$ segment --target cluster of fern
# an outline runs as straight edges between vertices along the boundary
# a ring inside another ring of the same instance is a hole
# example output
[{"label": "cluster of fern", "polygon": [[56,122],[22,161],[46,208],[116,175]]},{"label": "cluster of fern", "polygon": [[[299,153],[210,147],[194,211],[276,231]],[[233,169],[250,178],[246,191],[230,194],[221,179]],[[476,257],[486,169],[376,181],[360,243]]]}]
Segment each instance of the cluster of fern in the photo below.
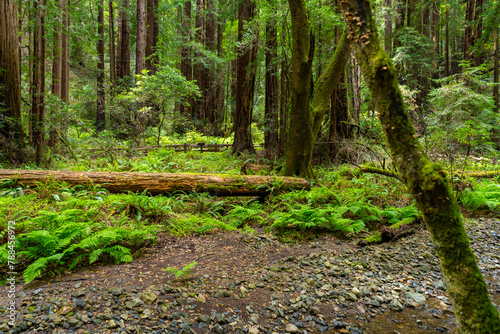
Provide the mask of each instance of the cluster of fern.
[{"label": "cluster of fern", "polygon": [[474,191],[470,188],[466,188],[460,195],[460,201],[462,205],[466,208],[470,210],[477,210],[481,208],[486,208],[492,211],[500,207],[500,184],[494,182],[489,180],[483,180],[482,182],[478,182],[475,184]]}]

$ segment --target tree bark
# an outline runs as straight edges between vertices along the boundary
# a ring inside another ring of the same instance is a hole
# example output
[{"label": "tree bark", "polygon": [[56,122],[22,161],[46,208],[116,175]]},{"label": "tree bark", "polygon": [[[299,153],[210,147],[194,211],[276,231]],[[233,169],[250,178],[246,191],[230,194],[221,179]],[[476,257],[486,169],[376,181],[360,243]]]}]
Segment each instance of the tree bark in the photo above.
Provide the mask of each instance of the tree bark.
[{"label": "tree bark", "polygon": [[[156,62],[157,57],[155,55],[157,40],[158,36],[157,35],[158,25],[156,13],[157,9],[157,2],[154,0],[147,0],[146,17],[146,44],[145,48],[146,66],[147,71],[148,69],[148,74],[152,75],[156,72],[157,60]],[[190,1],[186,1],[184,5],[185,6],[189,5],[189,16],[190,12],[191,5]]]},{"label": "tree bark", "polygon": [[116,84],[116,57],[115,42],[114,15],[114,11],[113,0],[109,0],[109,41],[110,73],[109,75],[110,79],[110,89],[111,95],[113,97]]},{"label": "tree bark", "polygon": [[104,81],[105,77],[104,66],[105,57],[104,42],[104,0],[100,0],[98,8],[98,31],[97,52],[99,60],[97,64],[97,93],[96,114],[95,127],[98,132],[105,130],[105,90]]},{"label": "tree bark", "polygon": [[[184,3],[182,17],[181,19],[183,42],[181,49],[181,74],[189,81],[193,80],[193,73],[191,53],[191,48],[189,45],[191,41],[191,1],[187,1]],[[188,105],[180,104],[180,113],[187,115],[192,116],[192,109],[194,104],[194,100],[191,96],[188,99]]]},{"label": "tree bark", "polygon": [[310,190],[310,184],[307,180],[299,178],[285,177],[233,175],[225,174],[201,174],[157,173],[109,172],[85,172],[38,170],[8,170],[0,169],[0,179],[15,180],[16,185],[31,186],[54,180],[67,183],[72,186],[77,185],[87,185],[92,186],[97,185],[112,192],[122,193],[146,191],[153,195],[194,191],[199,192],[207,192],[217,196],[264,196],[270,193],[274,183],[279,182],[282,190]]},{"label": "tree bark", "polygon": [[117,79],[119,79],[119,84],[123,89],[127,90],[130,86],[130,31],[129,24],[128,13],[130,6],[129,0],[123,0],[120,6],[118,29],[117,57]]},{"label": "tree bark", "polygon": [[[217,70],[214,63],[209,59],[210,64],[208,67],[204,67],[204,95],[203,99],[204,103],[205,117],[209,124],[212,125],[215,123],[216,105],[216,97],[215,74]],[[216,5],[216,0],[206,0],[206,27],[205,44],[207,49],[215,53],[216,41],[216,21],[215,17]],[[214,130],[211,126],[210,131]]]},{"label": "tree bark", "polygon": [[[232,150],[232,154],[239,154],[245,150],[251,152],[255,151],[252,141],[251,126],[251,122],[253,110],[253,103],[256,74],[256,59],[258,47],[258,43],[256,37],[248,43],[240,43],[237,54],[236,67],[236,107],[233,122],[234,140]],[[251,0],[244,0],[240,5],[238,17],[238,41],[243,42],[243,36],[246,32],[253,34],[252,30],[245,30],[245,25],[253,19],[255,7]]]},{"label": "tree bark", "polygon": [[[62,68],[62,55],[63,33],[62,35],[63,0],[58,0],[56,3],[57,12],[56,16],[60,18],[54,23],[53,44],[52,82],[51,89],[52,94],[61,99]],[[49,132],[49,141],[48,145],[53,152],[58,141],[57,128],[60,125],[54,120],[58,119],[52,112],[51,123],[51,128]],[[57,109],[53,109],[55,112]]]},{"label": "tree bark", "polygon": [[288,0],[292,21],[292,84],[290,121],[285,158],[285,166],[283,170],[283,175],[305,177],[313,177],[311,164],[313,148],[323,118],[329,107],[330,99],[334,88],[337,84],[350,54],[350,44],[347,40],[347,30],[345,30],[328,66],[317,81],[313,97],[311,86],[307,83],[311,82],[311,73],[314,50],[314,40],[311,36],[305,0]]},{"label": "tree bark", "polygon": [[0,147],[3,155],[11,161],[19,163],[24,162],[26,159],[24,150],[25,146],[25,135],[22,127],[21,106],[21,94],[19,44],[18,34],[19,30],[18,5],[16,1],[10,0],[0,0]]},{"label": "tree bark", "polygon": [[[204,101],[205,97],[204,76],[204,67],[202,59],[203,55],[201,51],[196,50],[195,53],[193,78],[196,82],[202,95],[200,99],[199,97],[195,102],[193,110],[195,114],[193,116],[202,121],[205,117],[205,105]],[[205,22],[203,15],[205,8],[205,0],[197,0],[196,3],[195,34],[195,40],[201,45],[205,44]]]},{"label": "tree bark", "polygon": [[[63,9],[62,40],[62,52],[61,63],[62,61],[61,70],[61,98],[63,102],[68,103],[69,101],[69,67],[70,53],[69,55],[70,45],[69,31],[70,29],[70,17],[69,12],[70,0],[63,0]],[[63,125],[63,134],[66,128]],[[66,117],[63,118],[66,119]]]},{"label": "tree bark", "polygon": [[146,0],[137,0],[137,25],[136,48],[136,65],[135,74],[141,74],[142,70],[146,69],[145,62],[146,34]]},{"label": "tree bark", "polygon": [[392,0],[385,0],[384,3],[386,10],[385,18],[384,41],[385,51],[390,55],[392,55],[392,16],[391,18],[392,12]]},{"label": "tree bark", "polygon": [[34,37],[33,65],[32,72],[33,73],[32,84],[31,108],[30,117],[32,132],[32,139],[35,152],[35,164],[41,164],[45,143],[45,93],[45,47],[46,43],[45,28],[45,0],[34,3],[35,20]]},{"label": "tree bark", "polygon": [[499,89],[498,85],[499,81],[499,37],[498,28],[495,28],[495,31],[493,36],[494,40],[494,71],[493,82],[496,84],[493,89],[493,94],[495,106],[495,112],[498,113],[499,111]]},{"label": "tree bark", "polygon": [[449,7],[447,6],[445,10],[446,10],[445,17],[446,22],[445,25],[445,75],[446,77],[450,75],[451,74],[450,61],[450,52],[449,47],[450,49],[449,30]]},{"label": "tree bark", "polygon": [[285,154],[286,148],[287,116],[287,111],[288,89],[287,76],[286,43],[286,19],[283,19],[282,22],[281,33],[282,59],[281,63],[280,84],[280,100],[279,123],[279,157],[283,157]]},{"label": "tree bark", "polygon": [[266,66],[265,75],[265,113],[264,117],[265,129],[265,141],[264,146],[268,156],[270,159],[276,155],[278,148],[278,113],[279,109],[278,80],[278,73],[277,62],[278,58],[277,51],[277,24],[276,19],[272,18],[266,24],[266,47],[265,62]]},{"label": "tree bark", "polygon": [[450,299],[453,305],[460,333],[500,333],[500,320],[498,311],[492,304],[489,298],[487,288],[469,244],[456,199],[449,186],[445,172],[439,165],[430,162],[417,138],[404,103],[397,79],[397,72],[390,59],[381,47],[375,20],[372,14],[369,1],[346,0],[341,4],[348,23],[351,38],[354,42],[354,51],[372,97],[395,164],[404,183],[414,197],[436,247]]}]

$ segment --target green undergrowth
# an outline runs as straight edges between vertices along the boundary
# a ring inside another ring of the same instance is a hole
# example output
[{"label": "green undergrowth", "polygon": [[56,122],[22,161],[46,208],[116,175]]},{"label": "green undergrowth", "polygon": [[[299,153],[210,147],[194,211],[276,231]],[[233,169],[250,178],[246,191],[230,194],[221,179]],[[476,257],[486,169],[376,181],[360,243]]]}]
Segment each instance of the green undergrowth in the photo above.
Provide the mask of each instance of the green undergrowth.
[{"label": "green undergrowth", "polygon": [[472,183],[472,187],[469,187],[459,194],[459,199],[462,206],[474,213],[483,214],[488,214],[496,216],[499,216],[500,212],[500,184],[488,179],[482,179],[484,180],[479,180]]},{"label": "green undergrowth", "polygon": [[[0,263],[4,269],[8,260],[8,238],[7,225],[9,221],[16,221],[16,270],[23,273],[24,282],[29,282],[38,277],[49,276],[95,263],[126,262],[133,260],[133,254],[140,254],[140,248],[149,246],[164,235],[184,236],[194,234],[206,235],[237,230],[241,233],[273,233],[283,241],[293,243],[316,237],[323,232],[351,238],[357,236],[366,237],[367,233],[374,234],[383,226],[390,226],[417,217],[417,212],[402,183],[392,178],[371,174],[357,174],[351,166],[326,169],[316,169],[317,178],[310,191],[284,191],[278,182],[272,185],[272,194],[265,199],[238,197],[213,197],[207,194],[191,192],[167,196],[151,196],[144,193],[111,194],[97,186],[85,187],[70,187],[64,183],[50,182],[35,188],[14,188],[6,181],[0,189],[0,213],[3,218],[0,223]],[[473,187],[462,192],[460,197],[462,205],[475,209],[484,207],[494,211],[500,202],[500,186],[492,181],[476,182]],[[216,162],[210,169],[224,165],[229,167],[224,172],[234,172],[250,158],[243,156],[237,159],[229,158],[224,162]],[[223,159],[224,152],[213,156],[205,155],[203,161]],[[144,163],[143,171],[158,171],[161,162],[152,167]],[[178,159],[184,164],[188,164],[176,154],[163,162]],[[136,161],[131,169],[138,170],[139,162],[149,157],[143,157]]]}]

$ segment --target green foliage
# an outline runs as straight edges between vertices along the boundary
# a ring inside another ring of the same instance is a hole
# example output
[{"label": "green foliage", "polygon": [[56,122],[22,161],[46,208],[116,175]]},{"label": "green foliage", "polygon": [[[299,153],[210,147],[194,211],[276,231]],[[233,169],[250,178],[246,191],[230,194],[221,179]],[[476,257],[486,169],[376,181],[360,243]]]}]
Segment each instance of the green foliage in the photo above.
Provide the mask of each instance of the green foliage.
[{"label": "green foliage", "polygon": [[485,180],[485,181],[477,183],[474,191],[467,187],[460,195],[460,200],[463,206],[468,209],[473,210],[477,210],[481,208],[487,208],[490,210],[495,210],[500,207],[500,184],[491,181]]},{"label": "green foliage", "polygon": [[233,226],[238,228],[246,224],[255,223],[259,223],[263,221],[266,213],[263,209],[261,204],[253,201],[250,201],[242,206],[238,205],[232,205],[233,209],[228,212],[225,217],[228,221],[229,225]]},{"label": "green foliage", "polygon": [[190,263],[183,267],[184,268],[179,269],[172,267],[168,267],[162,270],[174,274],[175,278],[177,279],[182,278],[186,278],[192,275],[192,270],[197,263],[196,261]]},{"label": "green foliage", "polygon": [[483,66],[472,68],[463,63],[464,72],[436,81],[443,85],[429,93],[432,112],[427,118],[430,140],[436,151],[445,154],[449,157],[456,156],[460,149],[469,147],[477,151],[491,150],[493,145],[491,134],[500,130],[499,121],[499,116],[493,112],[494,104],[490,94],[486,95],[491,85],[486,80],[486,68]]}]

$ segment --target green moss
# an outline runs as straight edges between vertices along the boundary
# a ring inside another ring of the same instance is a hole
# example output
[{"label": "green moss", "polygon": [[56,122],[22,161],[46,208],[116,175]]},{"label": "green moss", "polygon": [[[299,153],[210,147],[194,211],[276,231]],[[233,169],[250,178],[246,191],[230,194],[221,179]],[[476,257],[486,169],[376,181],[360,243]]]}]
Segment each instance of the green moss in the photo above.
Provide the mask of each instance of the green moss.
[{"label": "green moss", "polygon": [[405,225],[409,225],[413,223],[415,220],[415,218],[414,217],[410,217],[408,218],[402,219],[402,220],[398,222],[391,225],[390,224],[390,228],[397,229],[398,229]]},{"label": "green moss", "polygon": [[382,242],[382,238],[381,234],[374,234],[364,239],[365,243],[367,244],[380,243]]}]

